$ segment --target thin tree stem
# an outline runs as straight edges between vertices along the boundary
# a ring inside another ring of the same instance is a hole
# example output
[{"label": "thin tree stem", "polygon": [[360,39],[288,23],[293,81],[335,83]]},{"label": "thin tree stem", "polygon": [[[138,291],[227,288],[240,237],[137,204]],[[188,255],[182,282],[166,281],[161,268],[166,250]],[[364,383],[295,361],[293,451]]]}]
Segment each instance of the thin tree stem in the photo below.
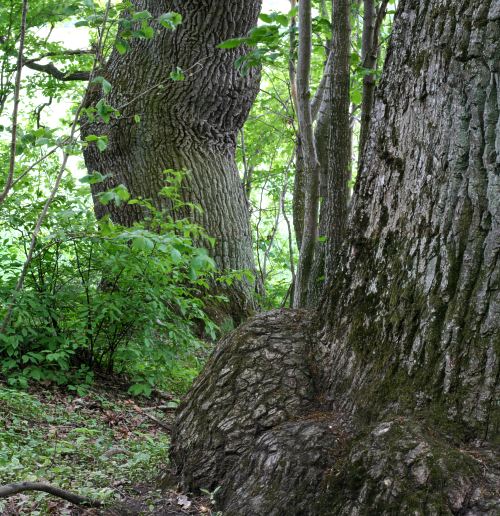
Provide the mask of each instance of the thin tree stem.
[{"label": "thin tree stem", "polygon": [[310,271],[312,266],[317,238],[319,198],[319,167],[313,131],[313,123],[310,98],[310,76],[312,45],[312,31],[311,0],[302,0],[299,5],[299,45],[297,71],[297,88],[299,131],[302,145],[306,178],[305,206],[304,211],[304,227],[295,287],[293,306],[297,308],[305,306],[307,298],[307,288]]},{"label": "thin tree stem", "polygon": [[20,36],[14,94],[14,102],[12,118],[12,126],[10,152],[9,168],[5,185],[3,190],[0,194],[0,204],[4,202],[12,187],[14,174],[16,156],[17,144],[18,114],[20,99],[21,80],[22,76],[23,58],[24,46],[26,31],[26,19],[29,6],[28,4],[28,0],[23,0],[21,22]]}]

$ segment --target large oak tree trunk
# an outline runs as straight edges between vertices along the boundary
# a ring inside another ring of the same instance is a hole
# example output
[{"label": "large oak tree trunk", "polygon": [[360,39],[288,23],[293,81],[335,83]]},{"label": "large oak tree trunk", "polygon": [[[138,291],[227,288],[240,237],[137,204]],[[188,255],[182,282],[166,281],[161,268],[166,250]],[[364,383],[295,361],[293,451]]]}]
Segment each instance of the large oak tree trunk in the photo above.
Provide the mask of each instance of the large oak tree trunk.
[{"label": "large oak tree trunk", "polygon": [[375,101],[372,122],[350,216],[349,234],[330,279],[320,310],[311,316],[303,312],[286,311],[259,316],[228,337],[220,345],[179,410],[172,450],[172,462],[184,485],[194,488],[222,486],[219,500],[225,515],[498,514],[500,510],[498,438],[500,427],[499,393],[500,317],[500,186],[500,131],[499,110],[500,0],[401,0],[383,76]]},{"label": "large oak tree trunk", "polygon": [[329,394],[333,399],[348,386],[350,403],[377,411],[386,403],[442,410],[442,416],[469,424],[472,431],[485,437],[498,430],[499,420],[492,418],[498,393],[500,304],[499,299],[500,268],[498,261],[500,242],[499,133],[500,1],[417,1],[405,0],[399,10],[373,116],[372,131],[365,150],[361,175],[353,201],[349,241],[346,247],[343,268],[334,275],[324,302],[326,351],[332,359],[328,368]]},{"label": "large oak tree trunk", "polygon": [[[258,90],[259,74],[255,69],[243,77],[236,68],[235,61],[245,49],[220,50],[215,47],[222,41],[244,35],[256,24],[261,2],[257,0],[196,1],[192,0],[137,0],[132,3],[138,11],[147,9],[155,18],[170,10],[182,14],[183,22],[174,33],[158,26],[154,39],[132,39],[130,50],[122,57],[115,49],[101,74],[114,86],[106,101],[117,108],[129,104],[121,112],[121,117],[107,125],[97,122],[85,127],[85,134],[106,134],[109,138],[108,148],[101,154],[95,146],[89,146],[84,155],[88,170],[112,175],[106,182],[94,186],[94,196],[120,183],[126,185],[133,196],[151,199],[157,208],[170,210],[169,201],[158,194],[165,185],[164,170],[169,169],[189,171],[182,192],[185,201],[198,204],[204,212],[190,212],[191,219],[203,226],[216,241],[213,255],[221,270],[254,270],[248,209],[235,161],[236,134],[244,122]],[[230,310],[237,320],[251,312],[253,302],[251,285],[242,282],[226,293],[231,297]],[[98,217],[109,213],[115,221],[128,225],[144,217],[139,206],[102,206],[96,197],[95,206]],[[177,67],[183,69],[187,79],[175,82],[168,78]],[[95,85],[89,100],[96,102],[101,94]],[[140,123],[132,123],[136,114],[140,115]]]}]

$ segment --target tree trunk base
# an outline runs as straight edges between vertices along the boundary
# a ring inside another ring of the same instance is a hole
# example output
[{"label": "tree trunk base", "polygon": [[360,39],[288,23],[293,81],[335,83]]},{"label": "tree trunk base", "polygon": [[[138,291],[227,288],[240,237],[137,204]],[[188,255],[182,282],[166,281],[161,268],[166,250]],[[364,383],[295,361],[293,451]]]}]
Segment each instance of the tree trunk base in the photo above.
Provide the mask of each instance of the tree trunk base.
[{"label": "tree trunk base", "polygon": [[255,317],[222,340],[203,371],[179,409],[173,437],[171,457],[175,469],[184,486],[214,490],[232,468],[253,445],[256,439],[266,431],[309,411],[314,404],[315,390],[312,383],[311,363],[306,359],[310,342],[311,319],[306,312],[281,310],[271,312]]},{"label": "tree trunk base", "polygon": [[218,501],[223,509],[225,515],[238,516],[260,515],[279,516],[285,514],[311,514],[318,487],[322,483],[326,473],[333,470],[345,451],[346,441],[346,434],[343,424],[339,425],[333,414],[311,414],[307,419],[288,422],[264,433],[256,440],[253,447],[240,458],[224,480]]},{"label": "tree trunk base", "polygon": [[384,414],[385,421],[359,427],[350,416],[322,407],[322,393],[315,383],[317,366],[314,362],[314,319],[308,312],[295,310],[279,310],[255,317],[221,341],[205,369],[180,407],[173,437],[171,456],[175,472],[185,488],[213,490],[220,486],[218,501],[225,515],[243,516],[393,514],[498,514],[500,510],[500,470],[493,450],[484,443],[477,442],[467,445],[453,440],[415,417]]}]

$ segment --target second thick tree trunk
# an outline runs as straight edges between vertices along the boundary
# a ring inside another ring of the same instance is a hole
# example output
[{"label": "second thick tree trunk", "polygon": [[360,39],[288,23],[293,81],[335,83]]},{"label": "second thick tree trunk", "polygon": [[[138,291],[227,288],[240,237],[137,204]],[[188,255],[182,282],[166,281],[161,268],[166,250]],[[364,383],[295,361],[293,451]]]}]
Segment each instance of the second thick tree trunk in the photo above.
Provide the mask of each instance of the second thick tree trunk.
[{"label": "second thick tree trunk", "polygon": [[[254,70],[243,77],[236,68],[235,61],[245,50],[240,48],[231,50],[216,49],[217,44],[227,39],[245,35],[256,23],[261,0],[208,2],[135,0],[134,6],[138,11],[147,9],[155,18],[166,12],[173,11],[182,14],[183,22],[174,33],[156,25],[157,32],[154,39],[132,39],[130,50],[123,57],[114,50],[102,73],[114,88],[105,100],[116,108],[126,105],[119,118],[108,125],[96,122],[86,127],[85,134],[108,135],[109,147],[101,154],[94,145],[85,151],[85,161],[90,172],[97,171],[111,176],[107,181],[94,187],[94,195],[119,184],[126,185],[132,196],[151,199],[156,208],[170,210],[170,202],[158,194],[165,185],[164,169],[187,170],[188,175],[182,189],[182,200],[200,205],[202,212],[193,211],[189,216],[205,228],[209,235],[216,239],[213,256],[221,270],[254,270],[248,209],[235,161],[236,134],[245,121],[258,89],[258,72]],[[243,280],[225,293],[231,298],[228,311],[237,321],[243,318],[253,310],[253,287]],[[109,213],[113,220],[129,226],[144,215],[138,206],[102,206],[96,197],[96,212],[99,217]],[[186,80],[175,82],[168,78],[177,66],[185,72]],[[96,86],[89,100],[96,102],[100,95]],[[140,115],[140,122],[134,123],[134,115]]]}]

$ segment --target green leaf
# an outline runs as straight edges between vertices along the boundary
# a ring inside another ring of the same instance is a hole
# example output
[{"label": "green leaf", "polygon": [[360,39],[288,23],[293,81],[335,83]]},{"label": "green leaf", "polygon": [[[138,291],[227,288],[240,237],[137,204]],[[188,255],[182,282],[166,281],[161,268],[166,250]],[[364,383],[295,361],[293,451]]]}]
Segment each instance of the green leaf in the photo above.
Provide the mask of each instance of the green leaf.
[{"label": "green leaf", "polygon": [[191,262],[190,269],[190,276],[192,280],[197,279],[201,273],[211,270],[215,270],[215,263],[212,258],[208,256],[206,249],[198,249],[197,253]]},{"label": "green leaf", "polygon": [[93,185],[92,184],[102,183],[104,180],[110,176],[107,174],[104,175],[98,172],[93,173],[85,176],[80,179],[81,183]]},{"label": "green leaf", "polygon": [[121,184],[119,185],[113,189],[113,191],[118,197],[121,201],[125,201],[129,200],[130,196],[130,194],[128,190],[125,185]]},{"label": "green leaf", "polygon": [[96,105],[96,111],[97,113],[105,123],[109,123],[112,115],[117,115],[118,111],[114,109],[111,105],[107,104],[105,100],[101,99]]},{"label": "green leaf", "polygon": [[362,92],[357,89],[351,89],[350,96],[350,98],[352,103],[357,105],[361,104],[362,100]]},{"label": "green leaf", "polygon": [[149,384],[145,383],[136,383],[131,386],[128,391],[131,394],[136,396],[139,395],[143,395],[147,397],[150,396],[151,392],[152,392],[152,388]]},{"label": "green leaf", "polygon": [[161,15],[158,19],[159,23],[164,27],[170,30],[175,30],[182,22],[182,15],[178,13],[174,12],[169,12]]},{"label": "green leaf", "polygon": [[276,22],[285,27],[289,25],[289,20],[287,16],[283,14],[278,14],[276,17]]},{"label": "green leaf", "polygon": [[176,248],[172,249],[170,255],[173,263],[177,265],[178,264],[182,261],[182,255]]},{"label": "green leaf", "polygon": [[97,77],[92,80],[92,84],[100,84],[102,88],[104,95],[106,95],[111,91],[112,87],[111,83],[108,82],[104,77],[100,76]]},{"label": "green leaf", "polygon": [[135,250],[144,251],[148,251],[153,249],[154,247],[154,243],[151,239],[147,238],[142,235],[135,237],[132,242],[132,248]]},{"label": "green leaf", "polygon": [[256,27],[250,31],[248,38],[246,38],[246,43],[250,46],[254,46],[260,43],[265,42],[268,44],[273,44],[278,42],[280,36],[278,27],[273,25],[262,26]]},{"label": "green leaf", "polygon": [[170,79],[174,81],[182,81],[185,79],[185,75],[182,69],[178,67],[175,70],[170,73]]},{"label": "green leaf", "polygon": [[124,185],[121,184],[109,190],[98,195],[100,201],[102,205],[107,205],[111,202],[113,202],[118,206],[130,198],[130,194],[127,189]]},{"label": "green leaf", "polygon": [[152,39],[154,36],[154,29],[148,25],[147,24],[143,24],[143,27],[141,28],[141,32],[146,39]]},{"label": "green leaf", "polygon": [[129,47],[129,46],[128,42],[123,39],[117,39],[115,42],[115,47],[118,52],[122,55],[123,55],[128,51]]},{"label": "green leaf", "polygon": [[103,152],[107,147],[107,137],[105,141],[103,138],[99,138],[96,143],[97,146],[100,151]]},{"label": "green leaf", "polygon": [[148,20],[152,18],[152,16],[149,11],[145,10],[143,11],[135,12],[132,16],[132,20],[135,21],[144,20]]},{"label": "green leaf", "polygon": [[276,23],[277,23],[283,26],[288,26],[289,24],[289,19],[287,15],[275,12],[274,12],[270,14],[261,14],[259,17],[262,21],[269,24]]},{"label": "green leaf", "polygon": [[246,38],[232,38],[234,39],[229,39],[217,45],[217,48],[224,49],[232,49],[237,47],[245,43],[246,42]]},{"label": "green leaf", "polygon": [[91,143],[95,143],[99,150],[102,152],[107,148],[108,142],[108,137],[104,135],[103,136],[89,135],[85,138],[85,141]]},{"label": "green leaf", "polygon": [[260,20],[266,23],[271,23],[273,22],[273,18],[271,15],[263,13],[259,16]]},{"label": "green leaf", "polygon": [[108,191],[108,192],[101,193],[99,196],[99,200],[101,204],[106,205],[107,205],[115,199],[115,196],[113,192],[112,191]]}]

